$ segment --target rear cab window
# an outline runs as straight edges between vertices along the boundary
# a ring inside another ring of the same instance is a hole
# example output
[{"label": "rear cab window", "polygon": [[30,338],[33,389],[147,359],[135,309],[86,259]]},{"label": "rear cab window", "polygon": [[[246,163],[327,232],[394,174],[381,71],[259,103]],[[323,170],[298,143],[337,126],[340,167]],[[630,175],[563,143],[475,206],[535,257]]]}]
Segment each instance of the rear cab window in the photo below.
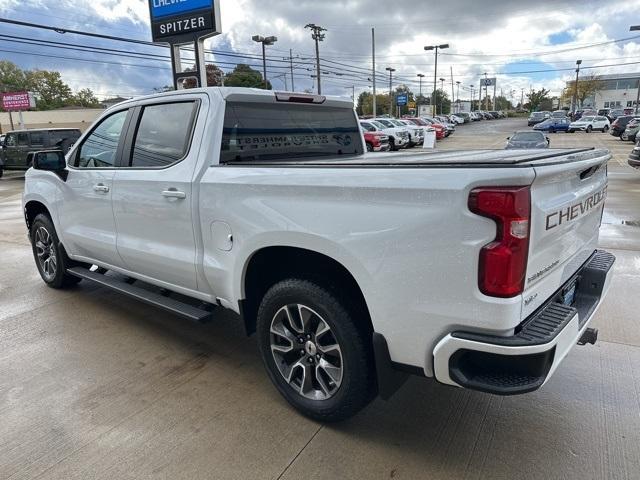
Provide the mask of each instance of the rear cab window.
[{"label": "rear cab window", "polygon": [[189,150],[198,102],[194,101],[185,101],[160,104],[155,104],[144,106],[137,126],[130,159],[124,166],[135,168],[163,168],[176,163],[183,159]]},{"label": "rear cab window", "polygon": [[352,109],[328,106],[285,103],[250,103],[229,101],[226,105],[221,151],[220,163],[283,160],[308,157],[329,157],[336,158],[362,154],[363,148],[360,126]]}]

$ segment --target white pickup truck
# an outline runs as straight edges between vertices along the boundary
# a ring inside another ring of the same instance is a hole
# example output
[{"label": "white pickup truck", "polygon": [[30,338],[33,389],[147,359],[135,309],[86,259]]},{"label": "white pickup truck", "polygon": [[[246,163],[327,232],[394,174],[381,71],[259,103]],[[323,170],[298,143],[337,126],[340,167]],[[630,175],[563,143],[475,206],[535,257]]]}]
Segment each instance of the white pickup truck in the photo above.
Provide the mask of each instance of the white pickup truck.
[{"label": "white pickup truck", "polygon": [[38,152],[26,177],[23,207],[37,267],[46,285],[59,289],[86,279],[197,321],[215,318],[217,308],[231,309],[241,316],[248,334],[257,333],[264,366],[278,391],[298,410],[318,420],[335,421],[354,415],[378,394],[387,399],[409,373],[432,378],[444,384],[502,395],[530,392],[543,385],[575,343],[594,343],[598,332],[587,327],[609,286],[614,256],[596,248],[607,188],[607,150],[483,151],[383,155],[367,154],[351,100],[318,96],[231,88],[212,88],[181,91],[135,99],[111,108],[81,137],[65,158],[57,151]]}]

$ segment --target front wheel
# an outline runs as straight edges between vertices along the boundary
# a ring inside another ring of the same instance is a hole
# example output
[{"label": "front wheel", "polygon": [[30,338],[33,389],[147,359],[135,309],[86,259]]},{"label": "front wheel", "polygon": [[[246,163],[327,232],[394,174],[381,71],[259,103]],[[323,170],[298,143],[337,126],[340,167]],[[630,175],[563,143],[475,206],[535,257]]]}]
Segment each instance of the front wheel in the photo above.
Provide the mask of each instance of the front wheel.
[{"label": "front wheel", "polygon": [[357,321],[347,303],[329,290],[314,282],[298,279],[288,279],[275,284],[265,295],[259,308],[257,322],[258,339],[263,363],[272,382],[286,400],[304,415],[319,421],[330,422],[344,420],[354,415],[363,408],[373,399],[375,391],[375,370],[371,342],[371,332]]},{"label": "front wheel", "polygon": [[67,273],[67,269],[70,262],[60,243],[54,226],[50,218],[44,214],[40,214],[35,219],[30,230],[30,236],[34,258],[41,277],[47,286],[57,289],[61,289],[78,283],[81,279]]},{"label": "front wheel", "polygon": [[366,148],[367,152],[371,152],[373,151],[373,147],[370,143],[366,143]]},{"label": "front wheel", "polygon": [[603,133],[606,133],[609,129],[609,127],[605,125],[603,128]]},{"label": "front wheel", "polygon": [[397,151],[398,149],[398,148],[395,143],[395,140],[392,138],[389,139],[390,146],[390,150],[393,151]]},{"label": "front wheel", "polygon": [[590,125],[586,128],[586,132],[589,133],[593,132],[592,131],[592,126]]},{"label": "front wheel", "polygon": [[568,129],[567,132],[570,133],[574,133],[574,130],[572,129]]},{"label": "front wheel", "polygon": [[554,128],[550,128],[549,131],[550,135],[551,134],[555,133],[555,129]]},{"label": "front wheel", "polygon": [[3,169],[4,168],[0,167],[0,178],[2,178],[3,174]]}]

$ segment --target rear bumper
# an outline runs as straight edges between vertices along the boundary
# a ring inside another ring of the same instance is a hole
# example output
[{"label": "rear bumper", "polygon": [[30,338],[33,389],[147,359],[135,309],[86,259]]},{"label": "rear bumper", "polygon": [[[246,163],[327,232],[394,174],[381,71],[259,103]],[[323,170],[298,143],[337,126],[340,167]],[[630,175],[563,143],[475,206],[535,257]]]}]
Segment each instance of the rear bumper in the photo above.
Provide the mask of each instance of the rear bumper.
[{"label": "rear bumper", "polygon": [[[452,332],[440,341],[434,350],[434,371],[436,379],[442,383],[502,395],[510,395],[531,392],[544,385],[570,350],[581,338],[602,301],[609,287],[615,256],[603,251],[597,251],[592,256],[571,279],[538,310],[518,326],[514,336],[503,337],[466,332]],[[563,291],[577,281],[575,301],[570,307],[561,303]]]}]

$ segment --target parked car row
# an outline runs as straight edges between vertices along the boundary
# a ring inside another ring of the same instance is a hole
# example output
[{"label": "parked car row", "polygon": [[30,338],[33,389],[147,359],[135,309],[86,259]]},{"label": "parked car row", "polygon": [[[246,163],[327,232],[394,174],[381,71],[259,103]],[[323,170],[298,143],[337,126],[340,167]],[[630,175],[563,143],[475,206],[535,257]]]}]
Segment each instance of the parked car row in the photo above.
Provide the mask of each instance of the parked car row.
[{"label": "parked car row", "polygon": [[433,117],[424,116],[420,117],[411,117],[407,116],[400,119],[388,117],[360,118],[360,125],[364,135],[367,151],[395,151],[406,148],[410,148],[424,144],[425,134],[430,131],[434,132],[437,140],[442,140],[455,132],[456,124],[449,116],[444,115]]},{"label": "parked car row", "polygon": [[[552,114],[547,118],[533,125],[533,130],[552,133],[564,131],[564,132],[573,133],[577,131],[583,131],[589,133],[595,130],[605,133],[610,130],[610,123],[607,117],[603,116],[584,116],[577,120],[572,121],[567,117],[557,117]],[[529,126],[531,123],[531,116],[529,120]],[[544,113],[542,112],[533,112],[536,113]]]}]

